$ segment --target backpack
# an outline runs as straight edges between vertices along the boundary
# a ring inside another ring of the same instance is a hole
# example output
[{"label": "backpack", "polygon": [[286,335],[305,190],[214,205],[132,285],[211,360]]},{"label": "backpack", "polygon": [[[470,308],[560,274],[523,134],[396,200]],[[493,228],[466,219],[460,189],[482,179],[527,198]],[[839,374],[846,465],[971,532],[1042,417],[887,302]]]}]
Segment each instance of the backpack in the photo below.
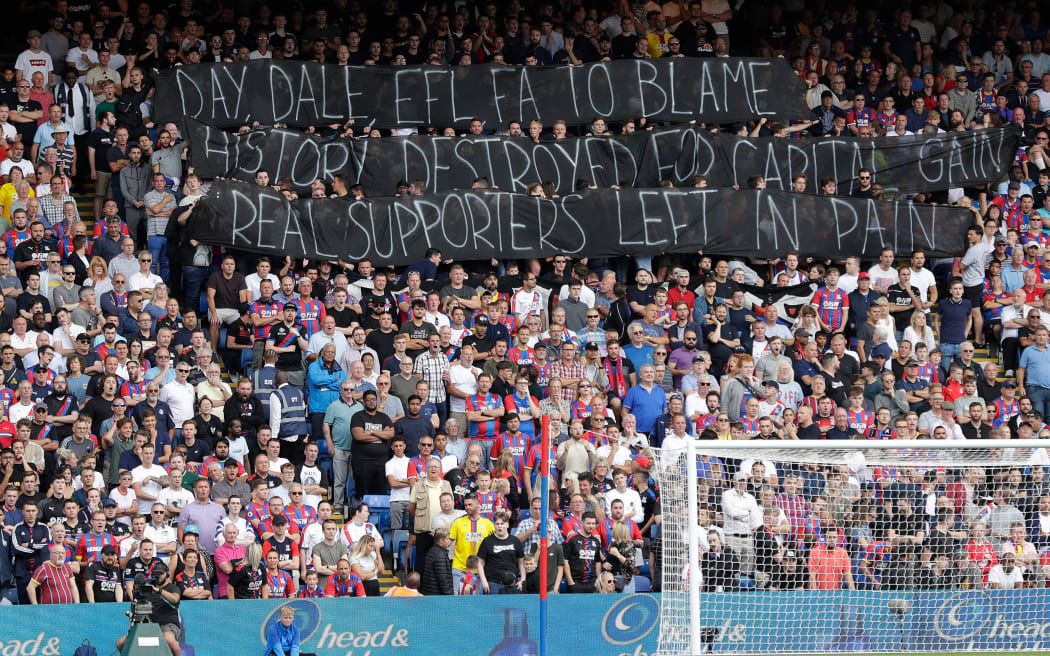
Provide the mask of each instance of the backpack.
[{"label": "backpack", "polygon": [[85,639],[81,645],[77,647],[72,656],[98,656],[97,649],[91,644],[89,640]]}]

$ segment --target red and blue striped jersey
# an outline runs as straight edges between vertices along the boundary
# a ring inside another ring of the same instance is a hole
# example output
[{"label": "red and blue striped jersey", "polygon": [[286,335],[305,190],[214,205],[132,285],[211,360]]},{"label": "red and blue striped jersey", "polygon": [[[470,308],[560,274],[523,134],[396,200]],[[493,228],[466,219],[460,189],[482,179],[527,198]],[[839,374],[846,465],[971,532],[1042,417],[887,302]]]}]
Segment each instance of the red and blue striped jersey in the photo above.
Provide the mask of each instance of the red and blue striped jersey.
[{"label": "red and blue striped jersey", "polygon": [[269,508],[266,502],[250,502],[246,503],[244,509],[245,516],[249,523],[256,521],[261,522],[269,518],[270,515]]},{"label": "red and blue striped jersey", "polygon": [[496,513],[507,509],[507,503],[504,497],[491,490],[486,492],[476,491],[480,510],[480,516],[493,522]]},{"label": "red and blue striped jersey", "polygon": [[702,415],[697,418],[696,425],[696,432],[698,434],[708,427],[714,427],[717,423],[717,416],[713,414]]},{"label": "red and blue striped jersey", "polygon": [[[612,536],[612,532],[614,521],[609,516],[597,526],[597,533],[602,541],[603,546],[608,550]],[[621,520],[626,523],[630,534],[629,539],[634,540],[642,540],[643,538],[639,528],[635,522],[627,517]]]},{"label": "red and blue striped jersey", "polygon": [[307,339],[315,333],[320,331],[322,321],[326,315],[326,309],[322,302],[315,300],[307,301],[301,300],[294,301],[299,310],[298,322],[303,328],[303,338]]},{"label": "red and blue striped jersey", "polygon": [[[542,445],[536,444],[529,449],[525,466],[528,471],[529,469],[532,487],[536,488],[538,482],[541,474],[542,456]],[[557,448],[552,446],[548,450],[548,455],[549,475],[552,481],[556,481],[560,480],[560,473],[557,469]]]},{"label": "red and blue striped jersey", "polygon": [[864,435],[869,439],[898,439],[898,434],[891,428],[880,429],[876,426],[871,426]]},{"label": "red and blue striped jersey", "polygon": [[535,364],[535,355],[533,349],[527,347],[523,349],[516,346],[510,349],[509,349],[506,356],[508,360],[515,363],[519,367]]},{"label": "red and blue striped jersey", "polygon": [[403,303],[409,306],[409,311],[401,311],[401,325],[403,325],[412,318],[411,305],[411,291],[405,291],[407,292],[395,293],[394,295],[395,301],[399,306]]},{"label": "red and blue striped jersey", "polygon": [[[486,421],[477,422],[470,421],[469,438],[490,442],[494,440],[500,431],[500,418],[490,418]],[[494,410],[502,406],[502,401],[498,395],[490,393],[484,396],[477,394],[471,395],[466,401],[466,412],[480,412],[486,410]]]},{"label": "red and blue striped jersey", "polygon": [[459,596],[470,595],[474,595],[478,594],[478,587],[479,579],[473,572],[467,571],[464,574],[461,580],[461,588],[459,592]]},{"label": "red and blue striped jersey", "polygon": [[740,417],[740,421],[746,434],[754,434],[759,432],[759,418],[751,419],[747,417]]},{"label": "red and blue striped jersey", "polygon": [[858,128],[870,126],[875,119],[875,115],[871,108],[865,108],[861,110],[854,109],[847,112],[846,121],[847,119],[847,125],[856,127]]},{"label": "red and blue striped jersey", "polygon": [[290,524],[298,527],[298,531],[294,531],[301,535],[306,526],[316,521],[317,517],[316,510],[312,507],[303,503],[297,508],[294,503],[285,507],[285,514],[289,519]]},{"label": "red and blue striped jersey", "polygon": [[815,292],[811,302],[816,306],[818,314],[822,322],[830,327],[833,331],[841,328],[845,311],[849,309],[849,302],[848,297],[841,289],[831,290],[826,287],[822,287]]},{"label": "red and blue striped jersey", "polygon": [[297,598],[321,598],[325,597],[325,591],[318,587],[311,589],[304,585],[303,584],[297,594]]},{"label": "red and blue striped jersey", "polygon": [[879,121],[882,125],[888,129],[892,129],[895,124],[898,112],[892,110],[888,112],[879,112],[875,114],[875,119]]},{"label": "red and blue striped jersey", "polygon": [[929,362],[924,364],[920,364],[917,377],[931,383],[940,383],[937,367],[933,364]]},{"label": "red and blue striped jersey", "polygon": [[118,541],[110,533],[105,533],[98,535],[89,532],[81,536],[77,542],[76,551],[76,557],[78,561],[85,562],[100,562],[101,558],[101,550],[106,546],[112,546],[117,547]]},{"label": "red and blue striped jersey", "polygon": [[293,598],[296,594],[291,575],[280,569],[275,575],[266,572],[265,583],[269,586],[270,598],[280,599],[287,598]]},{"label": "red and blue striped jersey", "polygon": [[[409,461],[408,468],[408,478],[426,479],[427,473],[426,475],[427,463],[423,456],[416,456]],[[429,458],[436,460],[440,463],[440,458],[432,454]],[[442,476],[445,474],[442,470]]]},{"label": "red and blue striped jersey", "polygon": [[580,419],[584,419],[588,417],[592,414],[590,404],[581,400],[577,400],[570,404],[570,414],[572,420]]},{"label": "red and blue striped jersey", "polygon": [[331,576],[328,580],[324,595],[328,597],[361,597],[365,596],[365,592],[362,579],[351,573],[348,579],[344,581],[338,576]]},{"label": "red and blue striped jersey", "polygon": [[21,243],[30,239],[31,235],[28,229],[22,230],[12,229],[4,234],[4,239],[7,243],[7,253],[12,256],[16,247]]},{"label": "red and blue striped jersey", "polygon": [[515,392],[504,397],[504,403],[507,413],[517,413],[521,420],[520,431],[526,435],[531,443],[535,442],[536,432],[534,419],[530,414],[530,400],[538,406],[539,401],[533,396],[523,397],[519,397],[515,389]]},{"label": "red and blue striped jersey", "polygon": [[1013,417],[1019,414],[1019,405],[1018,400],[1015,399],[1009,403],[1000,398],[993,403],[996,411],[996,419],[1000,419],[1004,422],[1008,421]]},{"label": "red and blue striped jersey", "polygon": [[551,377],[550,373],[551,369],[551,365],[548,363],[541,363],[537,362],[535,365],[537,372],[537,385],[539,385],[544,395],[548,394],[547,390],[549,381]]},{"label": "red and blue striped jersey", "polygon": [[848,425],[854,430],[863,435],[866,430],[874,424],[874,412],[863,410],[855,411],[851,409],[846,409]]},{"label": "red and blue striped jersey", "polygon": [[501,433],[492,444],[491,451],[491,457],[493,461],[497,460],[504,449],[512,451],[514,458],[514,466],[519,489],[523,484],[525,467],[528,447],[531,440],[523,431],[519,431],[517,435],[512,435],[508,432]]},{"label": "red and blue striped jersey", "polygon": [[[880,565],[888,561],[891,555],[889,551],[889,543],[883,540],[878,540],[870,543],[860,559],[855,575],[858,583],[875,584],[881,582]],[[863,570],[858,566],[861,562],[869,565],[871,574],[870,578],[864,574]]]},{"label": "red and blue striped jersey", "polygon": [[573,515],[570,515],[562,521],[561,528],[563,536],[566,540],[571,536],[580,532],[582,525],[581,520]]},{"label": "red and blue striped jersey", "polygon": [[[298,522],[295,520],[293,515],[289,512],[289,508],[285,507],[284,515],[288,523],[288,535],[292,537],[297,541],[301,538]],[[274,533],[273,520],[272,516],[261,521],[258,531],[260,539],[264,533]]]},{"label": "red and blue striped jersey", "polygon": [[127,381],[121,387],[121,396],[126,397],[144,396],[146,387],[148,383],[145,381],[134,383]]},{"label": "red and blue striped jersey", "polygon": [[[249,310],[250,314],[257,315],[262,319],[267,319],[278,315],[282,309],[282,305],[272,298],[267,302],[260,298],[252,303]],[[263,340],[268,339],[271,325],[253,327],[254,335],[256,339]]]}]

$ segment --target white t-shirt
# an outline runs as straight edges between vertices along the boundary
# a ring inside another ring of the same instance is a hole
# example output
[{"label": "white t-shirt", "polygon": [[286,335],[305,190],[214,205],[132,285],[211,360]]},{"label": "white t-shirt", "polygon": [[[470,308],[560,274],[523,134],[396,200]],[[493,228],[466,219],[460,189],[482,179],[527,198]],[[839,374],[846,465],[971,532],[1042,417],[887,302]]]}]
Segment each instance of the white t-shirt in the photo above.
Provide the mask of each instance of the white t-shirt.
[{"label": "white t-shirt", "polygon": [[159,396],[160,401],[167,403],[171,411],[171,418],[177,428],[181,428],[182,423],[193,418],[194,410],[195,388],[189,383],[181,384],[174,380],[162,386]]},{"label": "white t-shirt", "polygon": [[137,272],[128,278],[128,288],[132,291],[137,291],[143,289],[152,289],[164,282],[158,275],[151,273],[144,275],[139,272]]},{"label": "white t-shirt", "polygon": [[1002,564],[997,564],[988,572],[988,585],[990,589],[993,584],[998,584],[998,589],[1014,589],[1016,583],[1023,583],[1022,567],[1013,567],[1011,573],[1007,573]]},{"label": "white t-shirt", "polygon": [[20,70],[23,74],[22,79],[27,80],[32,80],[32,77],[35,72],[41,72],[44,76],[45,85],[49,85],[51,82],[49,75],[54,69],[51,55],[44,51],[38,53],[34,53],[27,48],[19,54],[16,60],[15,69]]},{"label": "white t-shirt", "polygon": [[165,487],[157,496],[157,501],[163,504],[181,509],[194,501],[193,494],[187,490],[180,488],[174,490],[170,487]]},{"label": "white t-shirt", "polygon": [[[136,507],[137,502],[137,498],[133,489],[129,487],[126,494],[122,494],[119,487],[114,487],[110,492],[109,497],[116,501],[118,510],[122,511]],[[130,516],[119,516],[116,521],[130,526],[131,520]]]},{"label": "white t-shirt", "polygon": [[911,285],[919,289],[921,300],[925,302],[929,300],[928,297],[929,287],[936,285],[936,279],[929,269],[924,267],[917,272],[912,269],[911,278]]},{"label": "white t-shirt", "polygon": [[[259,289],[262,279],[257,272],[245,276],[245,281],[252,301],[258,300],[261,295],[260,289]],[[264,278],[273,282],[273,288],[275,291],[280,289],[280,282],[278,278],[275,274],[271,273]]]},{"label": "white t-shirt", "polygon": [[[166,473],[164,468],[156,465],[147,468],[140,465],[132,470],[132,483],[142,483],[148,477],[163,477]],[[141,486],[143,492],[147,493],[156,498],[164,488],[155,479]],[[140,498],[138,501],[139,512],[146,515],[150,514],[153,504],[157,501]]]},{"label": "white t-shirt", "polygon": [[[450,383],[454,386],[461,392],[468,395],[472,395],[477,393],[477,385],[476,376],[480,373],[480,369],[475,367],[467,368],[461,365],[451,366],[449,371]],[[466,400],[449,394],[451,412],[465,413],[466,409]]]},{"label": "white t-shirt", "polygon": [[888,271],[883,271],[877,263],[869,269],[868,273],[873,287],[877,286],[883,288],[887,288],[892,285],[896,284],[899,280],[899,274],[896,268],[890,267]]},{"label": "white t-shirt", "polygon": [[[408,466],[410,459],[405,456],[397,457],[395,456],[386,462],[385,467],[385,474],[388,476],[393,475],[396,480],[407,481],[408,477]],[[401,501],[410,501],[411,488],[407,487],[401,488],[392,488],[390,495],[390,502]]]},{"label": "white t-shirt", "polygon": [[232,441],[227,435],[227,439],[230,440],[229,447],[229,457],[243,464],[246,456],[249,454],[249,447],[245,437],[243,435]]}]

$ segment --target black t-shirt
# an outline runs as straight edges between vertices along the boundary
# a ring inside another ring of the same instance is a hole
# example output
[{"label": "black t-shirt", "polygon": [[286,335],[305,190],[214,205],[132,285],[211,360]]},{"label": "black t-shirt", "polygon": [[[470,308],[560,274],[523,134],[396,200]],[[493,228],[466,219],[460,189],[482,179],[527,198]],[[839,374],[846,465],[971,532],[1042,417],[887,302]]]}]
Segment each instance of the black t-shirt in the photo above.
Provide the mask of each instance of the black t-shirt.
[{"label": "black t-shirt", "polygon": [[518,559],[524,557],[524,550],[521,542],[516,538],[510,535],[503,539],[497,538],[494,534],[490,534],[480,544],[477,555],[485,564],[484,570],[486,577],[490,583],[500,583],[505,572],[511,572],[517,578],[519,572]]},{"label": "black t-shirt", "polygon": [[92,585],[95,603],[116,601],[116,590],[124,581],[119,567],[108,568],[100,562],[92,562],[87,566],[85,577],[85,585]]},{"label": "black t-shirt", "polygon": [[567,541],[564,550],[565,559],[569,564],[573,580],[577,584],[593,582],[598,573],[597,571],[604,559],[604,551],[600,539],[594,534],[588,537],[578,533]]},{"label": "black t-shirt", "polygon": [[123,579],[129,581],[133,581],[138,574],[143,574],[148,580],[153,569],[157,563],[162,562],[155,556],[151,562],[147,563],[142,560],[141,556],[132,559],[127,563],[123,571]]},{"label": "black t-shirt", "polygon": [[[37,127],[36,121],[29,121],[24,123],[12,123],[22,138],[21,140],[23,144],[32,144]],[[42,105],[36,100],[28,100],[24,102],[20,102],[16,99],[10,109],[19,113],[43,110]]]},{"label": "black t-shirt", "polygon": [[291,332],[295,325],[290,327],[282,322],[271,326],[269,338],[275,345],[283,347],[292,346],[292,351],[278,353],[277,368],[281,371],[302,371],[302,350],[297,337]]},{"label": "black t-shirt", "polygon": [[[643,306],[654,302],[655,292],[655,288],[651,285],[643,290],[633,286],[627,289],[626,299],[629,305],[632,303],[637,303]],[[636,316],[639,316],[638,313],[632,313]]]},{"label": "black t-shirt", "polygon": [[462,345],[465,346],[469,345],[474,346],[476,352],[488,353],[494,348],[494,342],[486,337],[484,338],[479,338],[472,334],[462,339]]},{"label": "black t-shirt", "polygon": [[379,362],[385,362],[385,360],[394,354],[394,340],[398,333],[394,330],[385,333],[377,329],[369,333],[366,339],[366,345],[374,350],[378,356]]},{"label": "black t-shirt", "polygon": [[[890,305],[896,307],[910,307],[912,304],[912,299],[898,283],[888,288],[886,297]],[[891,313],[897,331],[903,332],[909,324],[913,312],[905,310]],[[910,286],[912,292],[916,297],[920,297],[920,291],[914,286]]]},{"label": "black t-shirt", "polygon": [[109,149],[115,144],[115,136],[114,131],[108,131],[101,128],[95,128],[89,135],[88,146],[95,149],[95,167],[97,171],[107,173],[111,172],[108,165],[108,157]]},{"label": "black t-shirt", "polygon": [[354,323],[360,323],[360,315],[354,310],[348,306],[344,306],[344,309],[340,311],[332,307],[328,307],[326,310],[328,316],[332,316],[335,320],[337,328],[348,328]]},{"label": "black t-shirt", "polygon": [[[152,605],[153,611],[151,615],[151,620],[156,623],[161,624],[172,624],[177,626],[181,626],[180,614],[178,608],[180,603],[177,599],[174,603],[169,602],[159,591],[155,591],[150,587],[143,594],[144,600],[148,600]],[[169,584],[161,588],[165,591],[177,594],[181,599],[181,591],[179,587],[173,584]]]},{"label": "black t-shirt", "polygon": [[[409,339],[426,340],[432,334],[438,334],[436,327],[429,322],[423,321],[418,327],[413,321],[409,321],[402,325],[399,332],[408,336]],[[427,349],[408,349],[407,353],[414,358],[425,351]]]},{"label": "black t-shirt", "polygon": [[265,580],[264,571],[261,567],[253,570],[247,562],[242,559],[235,564],[234,569],[229,578],[229,584],[234,588],[235,599],[255,599],[259,598],[262,584]]},{"label": "black t-shirt", "polygon": [[[211,453],[208,443],[202,439],[200,429],[198,428],[198,434],[192,446],[183,441],[183,445],[187,450],[187,462],[202,463],[207,456]],[[198,427],[201,426],[198,422]]]},{"label": "black t-shirt", "polygon": [[[351,431],[355,428],[360,428],[366,431],[382,431],[393,426],[389,416],[384,413],[377,411],[373,416],[364,411],[355,414],[350,423]],[[384,441],[370,443],[353,440],[352,451],[355,456],[373,459],[385,459],[389,456],[390,450],[388,442]]]}]

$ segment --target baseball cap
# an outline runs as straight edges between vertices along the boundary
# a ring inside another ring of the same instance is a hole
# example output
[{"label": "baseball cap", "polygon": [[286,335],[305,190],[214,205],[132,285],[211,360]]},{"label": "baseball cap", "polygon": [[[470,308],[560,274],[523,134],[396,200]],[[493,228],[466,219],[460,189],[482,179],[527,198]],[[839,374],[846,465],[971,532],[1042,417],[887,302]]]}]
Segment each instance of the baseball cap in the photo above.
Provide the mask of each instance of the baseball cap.
[{"label": "baseball cap", "polygon": [[482,325],[487,325],[489,324],[489,320],[487,316],[485,315],[480,315],[475,319],[475,323]]},{"label": "baseball cap", "polygon": [[193,534],[199,536],[200,532],[198,528],[195,524],[187,524],[184,529],[184,534]]},{"label": "baseball cap", "polygon": [[954,410],[954,404],[950,402],[946,401],[944,401],[941,405],[941,409],[944,410]]},{"label": "baseball cap", "polygon": [[639,456],[634,460],[638,466],[644,470],[648,471],[652,463],[650,459],[646,456]]},{"label": "baseball cap", "polygon": [[114,546],[110,545],[105,545],[101,550],[101,555],[115,555],[117,552]]},{"label": "baseball cap", "polygon": [[1008,243],[1008,240],[1004,236],[1000,235],[995,238],[994,243],[996,244],[1005,243],[1003,244]]},{"label": "baseball cap", "polygon": [[45,404],[41,403],[36,403],[34,406],[34,410],[38,410],[40,409],[47,410],[47,406]]},{"label": "baseball cap", "polygon": [[121,221],[120,217],[118,216],[111,216],[107,218],[107,222],[114,223],[120,223]]},{"label": "baseball cap", "polygon": [[58,133],[67,133],[69,132],[68,128],[64,124],[60,124],[60,125],[54,128],[53,128],[52,132],[53,134]]},{"label": "baseball cap", "polygon": [[298,306],[293,302],[288,302],[283,305],[282,310],[286,310],[291,309],[298,311]]},{"label": "baseball cap", "polygon": [[797,554],[795,550],[790,549],[785,552],[784,557],[786,559],[797,559]]},{"label": "baseball cap", "polygon": [[733,481],[744,481],[748,479],[747,473],[741,470],[742,471],[738,471],[734,474]]},{"label": "baseball cap", "polygon": [[90,343],[92,338],[89,334],[85,332],[86,333],[81,333],[77,335],[76,340],[77,341],[89,342]]},{"label": "baseball cap", "polygon": [[598,344],[596,342],[592,341],[591,342],[587,342],[585,346],[585,350],[598,350],[599,348]]},{"label": "baseball cap", "polygon": [[37,29],[32,29],[27,32],[27,38],[38,38],[42,36],[40,31],[36,30]]},{"label": "baseball cap", "polygon": [[812,336],[810,332],[802,328],[798,328],[794,333],[796,337],[803,337],[808,338]]},{"label": "baseball cap", "polygon": [[692,362],[706,362],[706,358],[701,354],[693,355]]},{"label": "baseball cap", "polygon": [[917,366],[920,364],[914,359],[910,359],[905,362],[905,367],[910,367]]},{"label": "baseball cap", "polygon": [[872,352],[872,358],[881,357],[885,359],[889,359],[892,355],[892,351],[887,343],[883,343],[873,347]]},{"label": "baseball cap", "polygon": [[1007,379],[1001,385],[1001,387],[1008,387],[1014,388],[1018,387],[1016,381]]},{"label": "baseball cap", "polygon": [[866,272],[860,272],[857,277],[859,279],[870,279],[870,275]]},{"label": "baseball cap", "polygon": [[117,507],[118,505],[115,499],[110,498],[106,498],[101,505],[104,507]]},{"label": "baseball cap", "polygon": [[767,387],[773,387],[777,389],[779,389],[779,384],[777,381],[773,380],[768,380],[764,382],[764,386]]}]

